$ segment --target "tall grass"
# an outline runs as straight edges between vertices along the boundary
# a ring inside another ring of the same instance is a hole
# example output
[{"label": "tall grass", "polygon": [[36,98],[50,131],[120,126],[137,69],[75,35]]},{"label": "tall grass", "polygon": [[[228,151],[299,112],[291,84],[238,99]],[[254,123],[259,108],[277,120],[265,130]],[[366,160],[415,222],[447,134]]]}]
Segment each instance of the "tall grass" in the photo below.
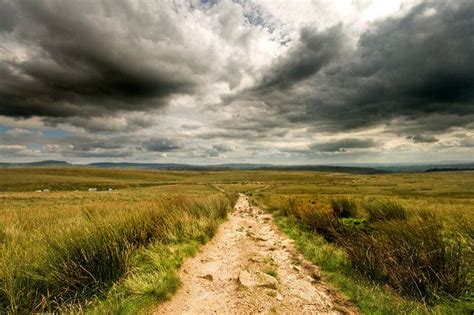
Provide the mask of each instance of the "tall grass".
[{"label": "tall grass", "polygon": [[214,234],[220,220],[224,219],[235,198],[222,196],[207,198],[195,198],[177,197],[141,203],[139,208],[134,207],[132,211],[121,211],[115,216],[102,217],[88,214],[88,223],[83,222],[79,225],[70,224],[64,230],[60,227],[41,236],[37,245],[42,249],[34,260],[28,260],[27,247],[22,253],[18,254],[22,244],[4,244],[2,248],[0,279],[0,313],[53,312],[70,305],[78,304],[93,297],[102,295],[116,282],[129,272],[131,258],[135,250],[152,243],[173,244],[193,240],[204,242]]},{"label": "tall grass", "polygon": [[[461,233],[447,233],[438,219],[433,214],[426,212],[416,212],[409,215],[405,208],[393,201],[380,200],[365,204],[367,220],[363,218],[347,220],[348,215],[353,216],[357,206],[355,202],[343,198],[331,201],[330,210],[300,207],[291,212],[289,205],[282,205],[280,215],[294,218],[309,230],[322,236],[325,240],[338,246],[343,249],[352,266],[360,275],[373,282],[389,286],[401,295],[431,305],[442,299],[454,299],[466,295],[472,286],[470,275],[470,250],[472,250]],[[272,209],[279,208],[273,204]]]},{"label": "tall grass", "polygon": [[379,221],[392,220],[390,219],[407,220],[407,212],[405,208],[400,204],[396,202],[389,200],[380,200],[366,203],[364,207],[368,214],[368,220],[372,222]]},{"label": "tall grass", "polygon": [[387,284],[404,296],[416,299],[424,303],[431,304],[441,297],[456,298],[465,294],[470,286],[467,253],[467,249],[461,237],[457,236],[445,237],[440,224],[434,218],[414,216],[409,222],[389,221],[372,225],[369,231],[345,231],[337,236],[337,243],[344,248],[354,268],[369,279],[378,282]]},{"label": "tall grass", "polygon": [[355,202],[347,198],[341,197],[340,198],[334,199],[331,200],[331,207],[333,211],[334,216],[338,218],[344,218],[355,217],[357,214],[357,206]]}]

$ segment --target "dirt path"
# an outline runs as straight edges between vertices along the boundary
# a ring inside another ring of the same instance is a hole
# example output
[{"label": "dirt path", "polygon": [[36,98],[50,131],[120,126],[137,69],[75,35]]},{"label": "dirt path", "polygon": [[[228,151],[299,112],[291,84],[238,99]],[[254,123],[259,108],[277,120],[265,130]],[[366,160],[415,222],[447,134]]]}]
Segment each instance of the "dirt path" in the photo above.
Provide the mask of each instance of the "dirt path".
[{"label": "dirt path", "polygon": [[249,205],[248,197],[241,195],[234,210],[229,216],[228,222],[222,224],[216,236],[194,257],[185,261],[180,272],[182,286],[170,301],[164,302],[155,310],[155,314],[238,314],[261,313],[326,314],[355,313],[339,296],[320,280],[319,270],[297,253],[291,241],[279,231],[273,223],[271,215]]}]

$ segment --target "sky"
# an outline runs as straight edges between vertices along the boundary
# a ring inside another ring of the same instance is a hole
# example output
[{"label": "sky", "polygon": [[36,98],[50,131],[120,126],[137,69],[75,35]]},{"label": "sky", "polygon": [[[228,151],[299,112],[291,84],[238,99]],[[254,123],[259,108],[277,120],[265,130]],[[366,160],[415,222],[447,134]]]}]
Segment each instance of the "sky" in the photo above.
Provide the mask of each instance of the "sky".
[{"label": "sky", "polygon": [[295,1],[257,0],[201,0],[163,1],[95,0],[68,1],[58,0],[0,0],[0,162],[22,162],[54,159],[78,163],[109,161],[206,164],[245,163],[302,164],[474,161],[474,1],[364,0],[303,0]]}]

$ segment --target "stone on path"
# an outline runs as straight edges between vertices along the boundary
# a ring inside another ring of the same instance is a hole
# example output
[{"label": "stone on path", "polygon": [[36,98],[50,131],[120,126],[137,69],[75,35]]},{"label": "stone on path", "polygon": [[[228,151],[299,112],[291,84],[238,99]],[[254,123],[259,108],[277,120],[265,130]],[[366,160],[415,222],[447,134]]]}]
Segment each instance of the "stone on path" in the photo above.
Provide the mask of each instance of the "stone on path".
[{"label": "stone on path", "polygon": [[248,271],[244,270],[240,270],[239,277],[238,279],[240,284],[244,286],[249,288],[258,287],[262,287],[277,290],[278,281],[276,278],[265,273],[255,270]]},{"label": "stone on path", "polygon": [[211,281],[213,281],[213,276],[210,274],[205,274],[207,275],[198,276],[201,278]]}]

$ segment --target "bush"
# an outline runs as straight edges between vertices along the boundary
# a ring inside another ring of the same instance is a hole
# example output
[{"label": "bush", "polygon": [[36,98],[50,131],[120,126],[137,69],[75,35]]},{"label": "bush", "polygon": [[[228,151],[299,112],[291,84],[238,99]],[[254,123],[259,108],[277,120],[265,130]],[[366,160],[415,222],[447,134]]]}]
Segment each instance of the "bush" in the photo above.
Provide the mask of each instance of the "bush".
[{"label": "bush", "polygon": [[332,212],[333,210],[333,215],[337,218],[344,218],[355,217],[357,214],[357,206],[355,202],[347,198],[338,198],[336,199],[332,199],[331,202]]},{"label": "bush", "polygon": [[368,218],[370,222],[373,222],[387,220],[391,220],[395,219],[400,220],[407,220],[407,212],[405,208],[400,204],[396,202],[392,201],[373,201],[375,202],[366,203],[364,207],[368,214]]}]

